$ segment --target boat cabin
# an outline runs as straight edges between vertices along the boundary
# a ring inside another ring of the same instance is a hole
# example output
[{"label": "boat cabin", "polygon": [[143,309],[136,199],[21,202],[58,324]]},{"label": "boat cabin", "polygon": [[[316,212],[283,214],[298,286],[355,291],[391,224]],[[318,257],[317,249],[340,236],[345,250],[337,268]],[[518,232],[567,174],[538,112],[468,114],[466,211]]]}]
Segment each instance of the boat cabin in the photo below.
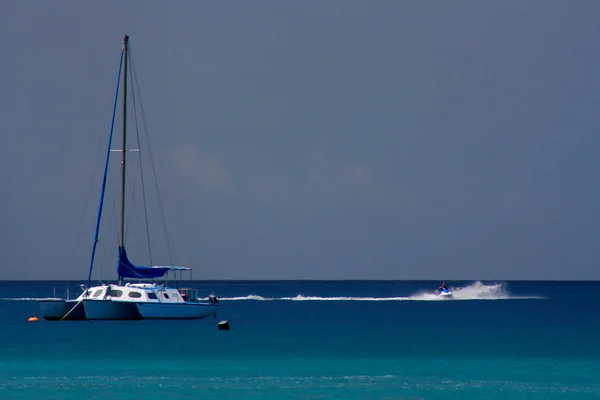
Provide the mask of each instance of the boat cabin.
[{"label": "boat cabin", "polygon": [[[120,301],[145,302],[156,303],[182,303],[188,301],[192,301],[197,299],[195,293],[197,290],[188,289],[182,294],[178,289],[165,287],[164,285],[149,283],[128,283],[124,286],[118,285],[106,285],[89,288],[82,296],[87,300],[106,300],[108,299]],[[194,297],[189,295],[194,292]]]}]

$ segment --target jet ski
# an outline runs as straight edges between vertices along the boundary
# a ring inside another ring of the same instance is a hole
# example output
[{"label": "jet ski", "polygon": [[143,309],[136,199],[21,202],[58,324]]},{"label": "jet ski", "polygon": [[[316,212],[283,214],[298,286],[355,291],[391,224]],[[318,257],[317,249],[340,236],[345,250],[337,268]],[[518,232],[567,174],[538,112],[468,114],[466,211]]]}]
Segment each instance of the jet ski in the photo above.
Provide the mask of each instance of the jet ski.
[{"label": "jet ski", "polygon": [[438,297],[443,298],[448,298],[446,299],[453,298],[453,292],[447,288],[442,288],[438,293]]}]

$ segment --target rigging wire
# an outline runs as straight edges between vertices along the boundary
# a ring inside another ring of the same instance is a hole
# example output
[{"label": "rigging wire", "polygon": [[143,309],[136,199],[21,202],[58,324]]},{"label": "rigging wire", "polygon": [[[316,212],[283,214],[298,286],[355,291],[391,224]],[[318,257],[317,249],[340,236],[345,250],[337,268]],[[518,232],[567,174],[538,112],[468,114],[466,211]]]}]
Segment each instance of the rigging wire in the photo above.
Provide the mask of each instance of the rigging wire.
[{"label": "rigging wire", "polygon": [[[151,267],[153,264],[153,259],[152,254],[150,234],[150,230],[148,220],[148,216],[146,194],[142,162],[141,143],[140,141],[139,126],[137,115],[137,107],[135,91],[135,87],[137,86],[137,82],[134,82],[133,68],[129,70],[132,83],[134,83],[132,93],[132,99],[134,118],[136,132],[137,146],[139,150],[139,156],[138,156],[140,172],[142,193],[146,231],[147,243],[149,255],[150,263]],[[129,60],[133,67],[133,62],[131,52],[129,54]]]},{"label": "rigging wire", "polygon": [[[91,198],[91,193],[96,181],[94,178],[98,172],[101,163],[93,163],[92,177],[89,181],[89,185],[85,199],[83,210],[81,214],[80,222],[75,244],[72,255],[72,259],[74,259],[82,237],[84,226],[85,217]],[[105,136],[100,136],[98,142],[94,160],[98,158],[105,140]],[[114,80],[120,80],[121,69],[119,68],[114,76]],[[101,114],[106,114],[114,105],[107,103],[105,111]],[[111,99],[117,95],[118,89],[118,85],[115,90],[111,91]],[[107,128],[108,121],[105,121],[103,129]],[[97,270],[98,276],[98,282],[99,280],[99,269]],[[118,58],[122,59],[122,53]],[[111,124],[111,130],[112,128],[112,122]]]},{"label": "rigging wire", "polygon": [[123,62],[123,52],[122,50],[119,66],[119,78],[117,81],[117,86],[114,103],[110,134],[108,144],[108,149],[105,162],[101,193],[100,198],[100,202],[98,207],[96,225],[91,257],[90,261],[90,265],[87,283],[87,287],[90,287],[90,283],[92,274],[96,249],[98,242],[98,237],[100,226],[104,198],[106,187],[106,183],[109,166],[110,155],[116,110],[118,98],[118,91],[120,83],[120,74]]},{"label": "rigging wire", "polygon": [[162,204],[162,199],[160,193],[157,174],[150,142],[150,137],[145,116],[140,87],[138,82],[133,53],[130,48],[130,53],[131,69],[134,83],[133,93],[137,91],[138,99],[139,97],[140,112],[143,124],[143,129],[146,135],[146,138],[150,163],[152,169],[157,198],[164,231],[170,265],[173,265],[172,256],[172,251],[169,239],[163,205]]}]

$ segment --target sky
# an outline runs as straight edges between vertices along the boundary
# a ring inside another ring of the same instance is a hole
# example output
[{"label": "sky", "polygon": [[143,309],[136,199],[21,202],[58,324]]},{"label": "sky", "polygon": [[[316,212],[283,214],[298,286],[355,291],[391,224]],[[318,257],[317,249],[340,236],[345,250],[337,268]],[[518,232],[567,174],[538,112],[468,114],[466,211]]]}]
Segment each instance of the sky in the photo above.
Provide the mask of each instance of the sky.
[{"label": "sky", "polygon": [[[194,279],[333,279],[600,280],[600,187],[597,183],[600,164],[600,50],[599,1],[378,0],[234,1],[105,1],[101,2],[13,0],[0,2],[0,187],[0,250],[3,260],[0,279],[87,279],[123,33],[129,34],[168,234],[165,239],[158,200],[148,200],[153,263],[192,266]],[[113,153],[94,278],[115,279],[119,169],[118,153]],[[129,153],[130,177],[126,243],[131,260],[140,264],[149,262],[135,163],[149,154],[142,141],[140,153]],[[118,116],[113,149],[121,142]],[[147,190],[153,187],[150,173],[143,171]],[[136,137],[132,121],[128,137]]]}]

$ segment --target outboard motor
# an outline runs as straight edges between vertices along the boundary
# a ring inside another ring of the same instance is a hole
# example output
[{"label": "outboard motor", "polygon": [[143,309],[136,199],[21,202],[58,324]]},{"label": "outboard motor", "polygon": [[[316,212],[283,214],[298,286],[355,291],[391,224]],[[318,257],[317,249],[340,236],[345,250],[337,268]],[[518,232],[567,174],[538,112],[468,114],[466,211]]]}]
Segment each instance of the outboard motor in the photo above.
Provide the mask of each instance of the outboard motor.
[{"label": "outboard motor", "polygon": [[213,294],[212,294],[208,296],[208,299],[209,303],[214,305],[218,302],[218,298]]}]

